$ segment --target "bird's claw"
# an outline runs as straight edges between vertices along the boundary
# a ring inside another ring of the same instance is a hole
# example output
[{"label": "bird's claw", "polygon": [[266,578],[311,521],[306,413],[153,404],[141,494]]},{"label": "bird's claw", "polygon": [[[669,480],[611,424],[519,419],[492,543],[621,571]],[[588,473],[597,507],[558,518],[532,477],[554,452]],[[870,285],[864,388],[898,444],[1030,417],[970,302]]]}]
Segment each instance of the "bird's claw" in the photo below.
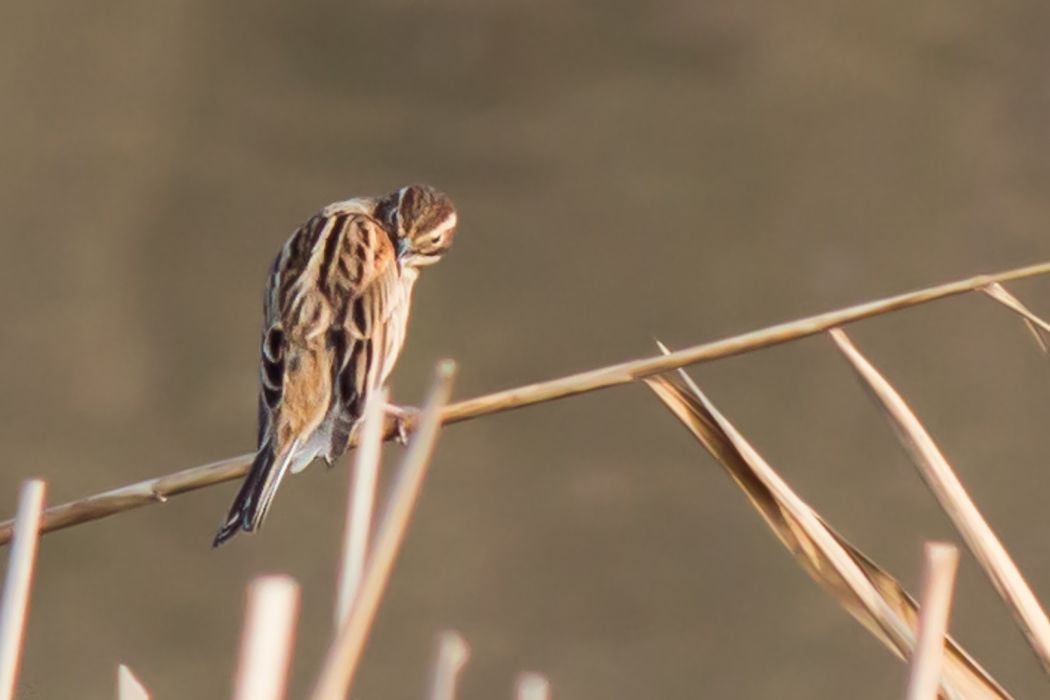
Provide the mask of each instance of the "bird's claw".
[{"label": "bird's claw", "polygon": [[393,431],[395,439],[402,446],[407,445],[409,434],[414,426],[418,417],[420,410],[414,407],[387,405],[386,410],[388,414],[393,420]]},{"label": "bird's claw", "polygon": [[396,417],[395,420],[395,439],[397,443],[403,446],[408,445],[408,432],[409,434],[408,426],[404,418]]}]

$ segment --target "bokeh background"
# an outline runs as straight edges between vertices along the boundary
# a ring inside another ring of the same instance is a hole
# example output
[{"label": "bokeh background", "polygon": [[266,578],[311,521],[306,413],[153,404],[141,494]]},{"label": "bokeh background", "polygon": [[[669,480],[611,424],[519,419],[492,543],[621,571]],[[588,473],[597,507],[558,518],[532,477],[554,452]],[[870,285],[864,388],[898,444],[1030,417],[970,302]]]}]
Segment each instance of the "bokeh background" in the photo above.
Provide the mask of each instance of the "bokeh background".
[{"label": "bokeh background", "polygon": [[[1050,49],[1045,2],[860,3],[455,1],[84,3],[41,0],[0,9],[0,201],[2,509],[12,513],[21,479],[44,476],[53,503],[248,451],[253,441],[261,287],[269,260],[295,226],[328,201],[424,180],[452,193],[463,213],[456,249],[421,280],[407,349],[393,383],[398,401],[419,402],[436,358],[458,359],[460,398],[653,353],[654,336],[680,347],[909,288],[1046,259],[1050,184]],[[731,483],[645,389],[634,385],[471,422],[446,430],[360,673],[357,698],[422,698],[436,632],[455,627],[473,644],[462,698],[508,697],[519,669],[546,671],[559,698],[642,697],[879,698],[900,696],[905,670],[798,570]],[[235,490],[232,483],[46,537],[41,549],[20,689],[22,698],[112,697],[117,662],[129,663],[159,698],[228,697],[248,580],[262,572],[289,572],[303,584],[303,606],[291,696],[305,695],[328,646],[346,467],[287,480],[264,532],[213,552],[209,543]],[[852,335],[914,404],[1043,598],[1050,601],[1046,450],[1049,368],[1014,317],[974,295],[858,324]],[[824,337],[699,367],[693,375],[800,492],[840,530],[915,589],[922,540],[954,535],[880,417]],[[952,629],[967,647],[1017,696],[1046,693],[1047,682],[994,593],[968,556],[963,562]],[[1050,313],[1050,282],[1030,281],[1012,286],[1034,309]]]}]

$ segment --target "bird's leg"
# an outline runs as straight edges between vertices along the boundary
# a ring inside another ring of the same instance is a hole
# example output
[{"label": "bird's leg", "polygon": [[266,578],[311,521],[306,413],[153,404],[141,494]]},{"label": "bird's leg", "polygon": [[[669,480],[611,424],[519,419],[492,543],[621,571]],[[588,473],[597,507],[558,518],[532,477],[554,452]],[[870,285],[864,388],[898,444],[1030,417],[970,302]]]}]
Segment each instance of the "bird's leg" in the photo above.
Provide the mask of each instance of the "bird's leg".
[{"label": "bird's leg", "polygon": [[387,403],[384,407],[385,412],[393,420],[393,431],[399,444],[406,445],[408,441],[408,434],[410,430],[414,425],[420,412],[418,408],[410,406],[401,406]]}]

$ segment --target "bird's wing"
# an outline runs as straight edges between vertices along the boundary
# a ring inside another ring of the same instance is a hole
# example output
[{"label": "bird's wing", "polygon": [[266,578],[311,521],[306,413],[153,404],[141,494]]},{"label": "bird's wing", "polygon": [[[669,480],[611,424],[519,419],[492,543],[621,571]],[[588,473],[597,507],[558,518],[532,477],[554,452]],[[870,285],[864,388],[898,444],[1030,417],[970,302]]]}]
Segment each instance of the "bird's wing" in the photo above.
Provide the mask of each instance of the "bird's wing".
[{"label": "bird's wing", "polygon": [[272,263],[267,279],[263,303],[264,321],[260,352],[260,389],[258,403],[258,426],[257,449],[261,449],[272,433],[276,414],[282,400],[285,371],[286,339],[280,312],[282,279],[287,279],[287,259],[293,242],[304,236],[304,230],[317,223],[314,218],[295,232]]},{"label": "bird's wing", "polygon": [[[290,236],[271,265],[264,295],[264,320],[260,354],[260,389],[258,405],[258,449],[269,441],[272,449],[279,451],[295,437],[282,431],[283,440],[278,440],[276,434],[288,388],[287,364],[302,367],[302,356],[307,344],[306,338],[320,336],[330,323],[331,316],[327,300],[318,288],[317,279],[320,258],[326,240],[350,215],[330,212],[330,206],[303,224]],[[302,393],[291,387],[292,394]],[[309,365],[317,365],[317,358]]]},{"label": "bird's wing", "polygon": [[343,453],[351,430],[362,415],[369,392],[380,385],[388,367],[396,358],[390,347],[391,333],[400,334],[399,325],[407,312],[406,301],[394,244],[381,225],[370,217],[358,216],[351,219],[336,252],[321,269],[328,274],[321,277],[331,299],[339,301],[334,306],[334,322],[329,336],[333,351],[333,424],[330,455],[336,457]]}]

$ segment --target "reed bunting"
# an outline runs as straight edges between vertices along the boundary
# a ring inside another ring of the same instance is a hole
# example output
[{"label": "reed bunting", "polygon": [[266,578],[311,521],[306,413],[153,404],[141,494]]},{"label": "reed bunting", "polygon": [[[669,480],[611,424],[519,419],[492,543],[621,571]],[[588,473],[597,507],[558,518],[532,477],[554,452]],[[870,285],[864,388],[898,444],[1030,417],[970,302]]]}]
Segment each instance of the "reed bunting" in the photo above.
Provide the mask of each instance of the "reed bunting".
[{"label": "reed bunting", "polygon": [[[383,385],[394,367],[405,340],[412,290],[422,267],[436,263],[452,243],[457,224],[457,211],[448,196],[426,185],[410,185],[380,198],[362,197],[331,204],[309,219],[285,243],[270,269],[264,301],[264,327],[262,337],[257,455],[212,545],[218,546],[242,530],[251,532],[261,527],[284,475],[299,472],[319,456],[331,465],[346,451],[351,434],[359,422],[369,393]],[[405,416],[391,407],[397,421]]]}]

